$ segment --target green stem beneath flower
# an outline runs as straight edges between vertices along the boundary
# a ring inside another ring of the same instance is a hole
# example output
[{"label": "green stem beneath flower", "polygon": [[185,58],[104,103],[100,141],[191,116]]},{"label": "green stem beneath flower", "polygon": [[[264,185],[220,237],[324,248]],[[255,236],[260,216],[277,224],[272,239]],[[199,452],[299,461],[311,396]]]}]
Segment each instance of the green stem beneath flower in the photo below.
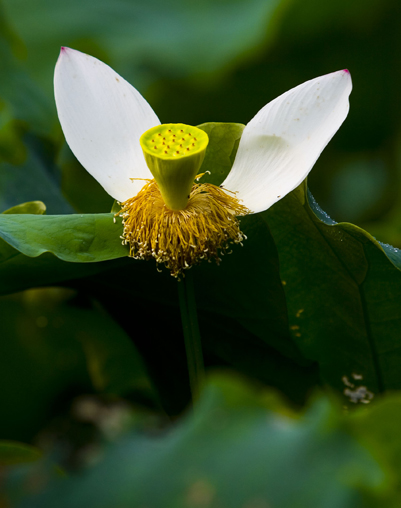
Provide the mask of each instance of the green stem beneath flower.
[{"label": "green stem beneath flower", "polygon": [[204,366],[201,339],[199,330],[193,280],[192,273],[188,270],[178,283],[179,300],[181,315],[185,344],[191,392],[193,402],[197,401],[204,381]]}]

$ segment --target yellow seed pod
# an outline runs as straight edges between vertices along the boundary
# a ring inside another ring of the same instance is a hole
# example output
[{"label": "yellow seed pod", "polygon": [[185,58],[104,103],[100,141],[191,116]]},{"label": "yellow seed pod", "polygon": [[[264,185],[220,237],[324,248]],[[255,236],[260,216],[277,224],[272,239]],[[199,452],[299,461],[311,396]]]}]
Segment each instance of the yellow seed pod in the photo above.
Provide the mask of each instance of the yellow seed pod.
[{"label": "yellow seed pod", "polygon": [[186,208],[194,180],[199,171],[204,158],[209,139],[205,132],[195,127],[182,124],[162,124],[148,130],[139,138],[146,162],[158,185],[165,204],[172,210],[181,210]]}]

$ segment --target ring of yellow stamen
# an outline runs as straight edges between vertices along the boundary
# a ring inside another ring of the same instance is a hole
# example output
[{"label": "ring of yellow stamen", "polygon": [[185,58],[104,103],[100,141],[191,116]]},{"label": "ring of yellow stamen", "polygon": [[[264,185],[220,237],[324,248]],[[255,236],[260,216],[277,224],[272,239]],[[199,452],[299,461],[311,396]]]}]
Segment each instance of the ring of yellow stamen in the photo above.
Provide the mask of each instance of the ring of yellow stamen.
[{"label": "ring of yellow stamen", "polygon": [[119,213],[123,220],[124,229],[122,238],[124,244],[128,244],[130,249],[130,256],[136,259],[155,259],[157,263],[162,263],[169,269],[174,277],[179,276],[181,272],[204,259],[215,259],[219,264],[220,258],[218,253],[227,249],[230,243],[240,243],[247,237],[240,231],[238,217],[251,212],[237,200],[235,196],[214,185],[205,183],[195,183],[192,188],[187,205],[183,210],[171,210],[165,203],[155,180],[148,180],[139,193],[134,197],[122,203],[122,209]]}]

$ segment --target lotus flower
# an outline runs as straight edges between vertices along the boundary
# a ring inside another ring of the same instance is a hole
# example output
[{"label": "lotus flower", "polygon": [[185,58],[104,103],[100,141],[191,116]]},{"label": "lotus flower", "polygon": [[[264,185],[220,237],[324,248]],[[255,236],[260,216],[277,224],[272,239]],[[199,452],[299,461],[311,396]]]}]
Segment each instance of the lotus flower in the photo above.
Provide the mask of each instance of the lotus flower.
[{"label": "lotus flower", "polygon": [[241,243],[245,236],[240,232],[237,216],[265,211],[299,185],[307,176],[322,151],[346,118],[349,108],[348,98],[352,88],[351,77],[346,69],[310,80],[288,91],[263,107],[245,127],[231,171],[220,187],[205,183],[196,183],[208,141],[206,133],[199,129],[182,124],[161,124],[155,113],[138,91],[107,65],[90,56],[68,48],[62,48],[55,70],[55,96],[59,119],[68,145],[83,166],[122,207],[120,214],[124,223],[123,241],[129,245],[131,257],[143,259],[155,258],[157,262],[165,264],[174,276],[205,258],[219,259],[219,252],[231,242]]}]

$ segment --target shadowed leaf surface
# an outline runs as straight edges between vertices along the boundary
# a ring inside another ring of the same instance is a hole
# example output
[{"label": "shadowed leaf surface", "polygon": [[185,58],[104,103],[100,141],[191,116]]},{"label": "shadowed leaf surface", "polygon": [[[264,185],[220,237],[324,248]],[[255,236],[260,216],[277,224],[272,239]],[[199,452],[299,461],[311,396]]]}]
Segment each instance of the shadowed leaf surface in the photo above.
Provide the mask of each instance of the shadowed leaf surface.
[{"label": "shadowed leaf surface", "polygon": [[385,248],[366,232],[351,224],[343,223],[336,224],[319,208],[311,196],[307,199],[305,183],[262,215],[269,225],[279,254],[280,270],[288,307],[289,323],[293,339],[307,358],[318,361],[321,370],[322,380],[341,390],[347,390],[347,396],[354,402],[358,402],[358,392],[363,396],[364,386],[368,393],[360,398],[364,402],[369,402],[372,396],[386,389],[401,388],[401,377],[399,367],[401,342],[398,330],[401,325],[401,274],[398,268],[401,256],[389,247]]}]

